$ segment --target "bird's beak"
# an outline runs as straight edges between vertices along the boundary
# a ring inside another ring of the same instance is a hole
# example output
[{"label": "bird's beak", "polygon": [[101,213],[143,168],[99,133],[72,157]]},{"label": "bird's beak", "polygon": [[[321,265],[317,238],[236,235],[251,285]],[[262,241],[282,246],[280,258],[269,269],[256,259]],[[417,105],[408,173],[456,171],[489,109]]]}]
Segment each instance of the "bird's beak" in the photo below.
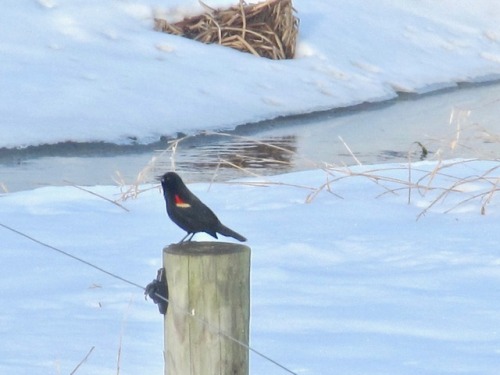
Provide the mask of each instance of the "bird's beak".
[{"label": "bird's beak", "polygon": [[156,180],[161,182],[163,178],[163,176],[156,176]]}]

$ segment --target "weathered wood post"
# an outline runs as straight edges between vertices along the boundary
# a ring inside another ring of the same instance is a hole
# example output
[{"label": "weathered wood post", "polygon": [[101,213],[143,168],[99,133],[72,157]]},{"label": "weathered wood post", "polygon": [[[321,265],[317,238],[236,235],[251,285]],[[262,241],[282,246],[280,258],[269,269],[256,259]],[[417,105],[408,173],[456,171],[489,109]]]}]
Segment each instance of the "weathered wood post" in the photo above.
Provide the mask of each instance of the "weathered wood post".
[{"label": "weathered wood post", "polygon": [[165,375],[249,375],[248,349],[220,334],[222,332],[248,345],[249,340],[250,292],[250,248],[240,244],[217,242],[185,242],[164,247],[163,261],[166,272],[170,302],[165,319]]}]

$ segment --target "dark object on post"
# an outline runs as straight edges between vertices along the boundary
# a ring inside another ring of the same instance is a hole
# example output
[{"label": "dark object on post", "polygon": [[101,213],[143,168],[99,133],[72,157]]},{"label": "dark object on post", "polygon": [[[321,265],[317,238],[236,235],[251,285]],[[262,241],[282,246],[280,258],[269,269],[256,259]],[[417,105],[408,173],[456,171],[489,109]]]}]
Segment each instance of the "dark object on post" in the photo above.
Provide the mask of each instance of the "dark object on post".
[{"label": "dark object on post", "polygon": [[160,179],[168,215],[172,221],[187,232],[186,236],[178,243],[184,242],[189,235],[188,241],[190,241],[197,232],[205,232],[217,239],[217,233],[234,238],[240,241],[246,241],[246,238],[222,224],[215,214],[189,190],[183,182],[179,175],[174,172],[166,172]]},{"label": "dark object on post", "polygon": [[163,252],[163,260],[169,287],[170,299],[174,302],[165,318],[165,374],[176,375],[232,374],[237,375],[249,375],[248,357],[250,300],[250,248],[240,244],[217,242],[186,242],[166,247]]},{"label": "dark object on post", "polygon": [[165,268],[160,268],[157,273],[157,278],[147,285],[145,292],[145,297],[149,296],[158,307],[160,314],[166,314],[168,306],[168,287],[165,272]]},{"label": "dark object on post", "polygon": [[292,0],[268,0],[260,3],[247,5],[240,0],[240,5],[222,10],[211,8],[202,3],[207,10],[204,14],[185,19],[176,23],[170,23],[163,19],[155,18],[155,30],[182,36],[209,44],[214,43],[234,48],[238,50],[251,53],[255,55],[272,59],[289,59],[294,58],[299,22],[292,4]]}]

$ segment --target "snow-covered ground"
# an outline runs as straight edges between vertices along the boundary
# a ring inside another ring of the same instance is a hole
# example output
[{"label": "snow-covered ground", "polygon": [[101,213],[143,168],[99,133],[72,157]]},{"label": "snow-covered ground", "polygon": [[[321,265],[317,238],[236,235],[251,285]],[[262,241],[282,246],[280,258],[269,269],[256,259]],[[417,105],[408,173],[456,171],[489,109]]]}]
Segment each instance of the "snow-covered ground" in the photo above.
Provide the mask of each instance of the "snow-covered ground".
[{"label": "snow-covered ground", "polygon": [[[228,225],[247,237],[252,251],[252,290],[251,345],[298,374],[497,374],[500,363],[500,251],[498,186],[500,164],[498,160],[430,162],[368,166],[307,171],[269,178],[267,187],[247,184],[263,178],[244,179],[236,184],[196,184],[190,186]],[[6,0],[0,13],[1,53],[0,147],[15,147],[68,140],[125,142],[129,136],[145,141],[178,131],[223,128],[250,121],[394,97],[399,90],[421,92],[461,82],[492,79],[500,74],[500,5],[490,1],[345,1],[295,1],[301,24],[299,58],[289,61],[269,61],[216,46],[208,46],[152,31],[151,12],[186,14],[196,7],[191,1],[114,1]],[[0,294],[0,373],[69,374],[92,348],[89,357],[76,374],[163,374],[163,322],[154,305],[143,300],[142,291],[7,229],[5,225],[144,286],[152,280],[161,261],[161,248],[180,239],[184,233],[168,220],[159,189],[152,189],[122,203],[127,211],[97,196],[73,187],[48,187],[0,196],[0,259],[2,266]],[[251,374],[283,374],[283,370],[252,353]],[[118,186],[93,186],[91,192],[116,200],[122,192]]]},{"label": "snow-covered ground", "polygon": [[[300,22],[300,30],[297,59],[285,61],[271,61],[215,45],[205,45],[186,39],[153,31],[153,13],[173,18],[202,8],[196,0],[110,0],[61,1],[57,0],[4,0],[0,20],[1,42],[0,147],[13,147],[64,141],[93,141],[130,142],[130,138],[145,142],[157,140],[159,136],[205,129],[219,129],[278,116],[351,105],[366,101],[377,101],[394,97],[398,91],[421,92],[454,85],[458,82],[480,81],[498,78],[500,73],[500,5],[488,0],[466,1],[445,0],[433,1],[298,0],[294,2]],[[231,3],[227,0],[205,1],[210,6]]]},{"label": "snow-covered ground", "polygon": [[[420,184],[420,189],[413,187],[408,205],[408,167],[404,165],[365,166],[331,171],[316,170],[273,177],[267,188],[241,184],[194,184],[191,189],[214,209],[224,223],[248,237],[252,252],[252,285],[251,346],[300,374],[497,374],[500,357],[500,262],[498,225],[500,214],[498,199],[487,204],[488,194],[498,183],[499,162],[456,162],[439,168],[432,162],[412,165],[412,181]],[[40,373],[50,374],[69,373],[93,346],[95,351],[77,373],[107,374],[115,372],[118,351],[121,347],[120,374],[161,374],[163,370],[162,319],[153,303],[143,301],[142,291],[2,228],[2,275],[0,325],[0,372],[9,374]],[[153,189],[123,203],[128,212],[96,196],[71,187],[49,187],[1,196],[0,222],[52,245],[144,286],[157,274],[163,246],[179,240],[185,234],[167,219],[160,191]],[[252,354],[251,374],[283,374],[283,370]],[[93,187],[91,191],[113,199],[119,197],[118,187]],[[444,190],[454,186],[456,191],[443,196]],[[330,193],[327,188],[317,190],[329,179]],[[205,235],[196,235],[196,240],[211,239]],[[485,215],[480,214],[485,203]]]}]

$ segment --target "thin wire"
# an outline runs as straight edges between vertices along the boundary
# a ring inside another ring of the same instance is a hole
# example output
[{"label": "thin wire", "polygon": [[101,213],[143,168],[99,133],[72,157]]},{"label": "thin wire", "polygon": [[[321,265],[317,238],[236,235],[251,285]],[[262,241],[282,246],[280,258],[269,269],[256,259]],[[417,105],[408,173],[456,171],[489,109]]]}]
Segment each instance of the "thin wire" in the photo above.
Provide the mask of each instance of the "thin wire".
[{"label": "thin wire", "polygon": [[35,238],[17,230],[4,224],[0,223],[0,226],[15,233],[32,241],[43,246],[60,253],[71,258],[89,266],[112,277],[122,281],[133,286],[135,286],[145,291],[144,287],[134,282],[128,280],[118,275],[106,270],[87,261],[83,259],[69,253],[65,251],[59,249],[51,245],[41,241]]},{"label": "thin wire", "polygon": [[[251,347],[247,344],[239,340],[220,330],[219,328],[202,318],[197,316],[173,303],[167,298],[155,292],[156,296],[166,302],[171,306],[177,309],[186,315],[205,325],[210,328],[218,334],[236,343],[277,366],[287,372],[294,375],[299,375],[270,357]],[[31,241],[71,258],[88,266],[119,280],[136,287],[144,291],[147,289],[146,288],[137,283],[133,282],[118,275],[93,264],[83,259],[37,239],[31,236],[13,228],[0,222],[0,226]]]}]

